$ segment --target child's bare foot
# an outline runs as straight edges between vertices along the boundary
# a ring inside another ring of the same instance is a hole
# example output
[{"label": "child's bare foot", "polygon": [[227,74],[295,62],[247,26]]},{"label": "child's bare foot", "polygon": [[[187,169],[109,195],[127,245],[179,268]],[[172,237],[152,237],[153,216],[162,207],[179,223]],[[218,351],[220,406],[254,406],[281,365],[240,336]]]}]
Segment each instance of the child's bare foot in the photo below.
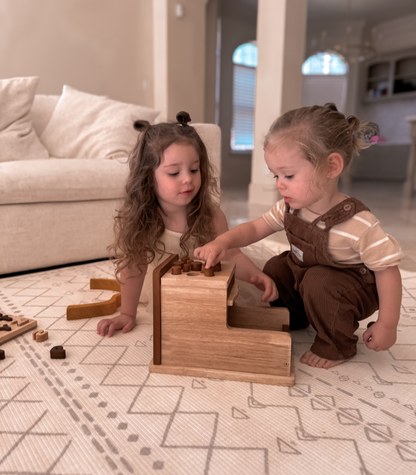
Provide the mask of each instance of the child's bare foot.
[{"label": "child's bare foot", "polygon": [[346,361],[345,359],[341,360],[329,360],[318,356],[313,353],[309,350],[301,357],[300,361],[303,363],[313,367],[328,369],[337,365],[341,364]]}]

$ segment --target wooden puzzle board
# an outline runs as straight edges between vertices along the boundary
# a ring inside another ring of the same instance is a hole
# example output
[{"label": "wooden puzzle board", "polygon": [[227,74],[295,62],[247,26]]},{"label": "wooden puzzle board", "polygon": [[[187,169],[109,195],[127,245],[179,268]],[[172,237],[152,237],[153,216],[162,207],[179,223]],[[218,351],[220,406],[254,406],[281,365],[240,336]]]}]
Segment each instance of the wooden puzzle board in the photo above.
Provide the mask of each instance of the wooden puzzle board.
[{"label": "wooden puzzle board", "polygon": [[[22,317],[18,317],[11,315],[0,315],[0,344],[7,342],[28,331],[37,327],[37,320]],[[1,329],[5,326],[7,328],[11,328],[11,330],[5,330]],[[10,317],[13,320],[9,321]]]}]

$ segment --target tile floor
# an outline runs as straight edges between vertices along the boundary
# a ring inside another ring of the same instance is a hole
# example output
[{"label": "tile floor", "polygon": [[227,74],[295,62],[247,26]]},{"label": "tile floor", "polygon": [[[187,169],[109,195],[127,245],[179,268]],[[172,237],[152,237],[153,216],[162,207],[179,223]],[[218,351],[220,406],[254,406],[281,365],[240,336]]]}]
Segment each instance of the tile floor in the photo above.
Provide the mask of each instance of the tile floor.
[{"label": "tile floor", "polygon": [[[352,181],[350,190],[345,186],[340,188],[343,192],[360,200],[370,208],[380,221],[385,232],[394,236],[403,248],[406,256],[400,267],[405,270],[416,271],[416,194],[410,199],[403,199],[402,194],[402,183],[398,182],[378,181]],[[253,205],[248,205],[248,191],[244,190],[230,190],[224,191],[221,206],[227,217],[230,228],[248,220],[255,219],[268,210],[269,206]],[[287,244],[285,233],[277,233],[266,239]]]}]

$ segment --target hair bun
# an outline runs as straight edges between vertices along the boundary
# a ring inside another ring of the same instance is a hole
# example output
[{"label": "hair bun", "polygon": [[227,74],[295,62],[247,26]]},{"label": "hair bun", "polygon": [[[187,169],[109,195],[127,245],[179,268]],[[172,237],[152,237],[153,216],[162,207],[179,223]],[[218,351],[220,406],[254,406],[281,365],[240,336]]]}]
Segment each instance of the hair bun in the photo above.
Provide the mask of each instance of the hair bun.
[{"label": "hair bun", "polygon": [[352,130],[354,132],[358,130],[360,126],[361,121],[355,116],[353,115],[351,115],[346,118],[347,122]]},{"label": "hair bun", "polygon": [[136,120],[133,125],[134,129],[138,131],[142,131],[146,129],[146,128],[150,126],[150,124],[148,121],[144,120]]},{"label": "hair bun", "polygon": [[187,126],[188,123],[191,122],[191,118],[189,114],[188,113],[184,111],[180,111],[176,116],[176,118],[177,122],[183,126]]},{"label": "hair bun", "polygon": [[331,102],[329,103],[327,103],[323,106],[326,108],[332,111],[338,112],[338,110],[335,104]]}]

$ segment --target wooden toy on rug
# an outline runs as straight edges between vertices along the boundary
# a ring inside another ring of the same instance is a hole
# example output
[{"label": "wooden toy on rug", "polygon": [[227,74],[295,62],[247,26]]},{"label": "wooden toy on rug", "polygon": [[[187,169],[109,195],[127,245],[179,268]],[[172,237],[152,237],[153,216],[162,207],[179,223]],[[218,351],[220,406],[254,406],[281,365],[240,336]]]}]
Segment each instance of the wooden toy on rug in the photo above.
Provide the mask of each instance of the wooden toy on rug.
[{"label": "wooden toy on rug", "polygon": [[289,313],[287,309],[258,306],[242,307],[234,305],[238,290],[235,280],[235,263],[223,261],[211,277],[193,267],[188,271],[184,271],[178,263],[178,255],[171,255],[153,271],[153,338],[154,344],[153,359],[149,366],[149,372],[213,378],[287,386],[294,385],[294,373],[292,359],[292,343],[289,331]]},{"label": "wooden toy on rug", "polygon": [[33,332],[32,333],[33,340],[34,340],[37,342],[42,342],[48,340],[48,332],[44,330],[40,329]]},{"label": "wooden toy on rug", "polygon": [[5,358],[5,351],[1,349],[0,350],[0,360],[4,360]]},{"label": "wooden toy on rug", "polygon": [[100,289],[117,291],[118,293],[112,296],[109,300],[102,302],[98,302],[87,304],[73,305],[67,306],[67,320],[72,320],[96,317],[101,316],[110,315],[116,312],[117,309],[121,304],[120,283],[114,279],[102,279],[90,278],[90,289]]},{"label": "wooden toy on rug", "polygon": [[22,334],[36,327],[37,325],[37,321],[32,319],[21,317],[14,316],[10,315],[5,315],[0,312],[0,344],[2,344],[13,339]]},{"label": "wooden toy on rug", "polygon": [[50,349],[50,358],[53,359],[65,359],[66,357],[66,352],[63,346],[56,346]]}]

